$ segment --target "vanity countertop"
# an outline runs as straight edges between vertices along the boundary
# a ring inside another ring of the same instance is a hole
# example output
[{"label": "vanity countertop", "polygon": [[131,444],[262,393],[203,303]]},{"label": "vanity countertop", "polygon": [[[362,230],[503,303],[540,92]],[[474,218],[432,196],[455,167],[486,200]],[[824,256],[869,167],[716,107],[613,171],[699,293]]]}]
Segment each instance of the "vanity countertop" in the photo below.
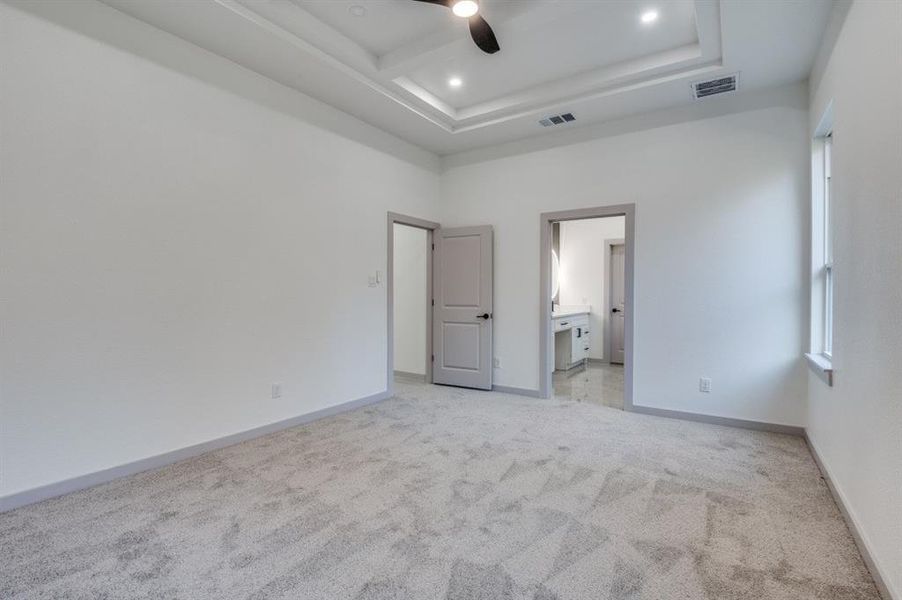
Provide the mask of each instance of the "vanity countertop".
[{"label": "vanity countertop", "polygon": [[582,305],[569,305],[567,306],[559,306],[552,314],[552,318],[556,319],[564,317],[569,317],[582,314],[589,314],[592,308],[588,305],[580,306]]}]

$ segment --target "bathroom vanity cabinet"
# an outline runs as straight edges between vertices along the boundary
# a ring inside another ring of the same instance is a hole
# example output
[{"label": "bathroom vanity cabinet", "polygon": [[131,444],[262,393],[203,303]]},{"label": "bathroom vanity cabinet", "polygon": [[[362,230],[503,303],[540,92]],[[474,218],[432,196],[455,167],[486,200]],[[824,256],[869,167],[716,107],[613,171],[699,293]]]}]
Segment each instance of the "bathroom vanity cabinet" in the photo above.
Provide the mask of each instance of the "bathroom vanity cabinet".
[{"label": "bathroom vanity cabinet", "polygon": [[562,307],[553,313],[552,320],[555,342],[555,358],[554,362],[556,370],[567,370],[583,363],[588,359],[590,347],[589,307]]}]

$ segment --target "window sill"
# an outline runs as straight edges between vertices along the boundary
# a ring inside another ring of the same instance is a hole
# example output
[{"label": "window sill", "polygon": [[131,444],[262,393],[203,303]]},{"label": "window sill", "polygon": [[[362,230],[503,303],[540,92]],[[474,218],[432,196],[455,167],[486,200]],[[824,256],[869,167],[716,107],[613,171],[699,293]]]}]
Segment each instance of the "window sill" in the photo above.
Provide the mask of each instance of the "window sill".
[{"label": "window sill", "polygon": [[821,354],[806,353],[805,357],[809,366],[815,374],[829,386],[833,387],[833,373],[832,362],[828,358]]}]

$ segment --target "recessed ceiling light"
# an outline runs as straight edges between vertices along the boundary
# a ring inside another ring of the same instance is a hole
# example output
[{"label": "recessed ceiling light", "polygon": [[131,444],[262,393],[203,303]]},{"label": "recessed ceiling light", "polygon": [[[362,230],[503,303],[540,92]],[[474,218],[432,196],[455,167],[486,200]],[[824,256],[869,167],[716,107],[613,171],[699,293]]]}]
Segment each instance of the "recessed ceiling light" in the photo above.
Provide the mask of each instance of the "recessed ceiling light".
[{"label": "recessed ceiling light", "polygon": [[367,11],[365,7],[361,5],[351,5],[348,10],[351,15],[357,17],[361,17],[365,16]]},{"label": "recessed ceiling light", "polygon": [[457,0],[452,6],[453,13],[458,16],[464,18],[468,18],[473,16],[479,11],[479,4],[474,0]]},{"label": "recessed ceiling light", "polygon": [[461,78],[455,76],[448,79],[448,85],[453,88],[456,88],[461,86],[463,82]]},{"label": "recessed ceiling light", "polygon": [[659,13],[655,10],[650,10],[645,12],[641,15],[640,19],[643,24],[650,24],[654,22],[658,19]]}]

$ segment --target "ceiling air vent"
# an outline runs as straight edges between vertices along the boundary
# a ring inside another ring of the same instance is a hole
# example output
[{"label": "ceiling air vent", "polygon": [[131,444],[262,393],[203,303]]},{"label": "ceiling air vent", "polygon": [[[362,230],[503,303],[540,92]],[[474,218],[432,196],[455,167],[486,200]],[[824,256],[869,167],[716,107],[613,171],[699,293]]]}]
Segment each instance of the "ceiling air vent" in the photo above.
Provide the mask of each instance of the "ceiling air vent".
[{"label": "ceiling air vent", "polygon": [[695,99],[701,99],[709,96],[736,91],[738,87],[738,73],[710,80],[700,82],[696,82],[691,84],[693,95]]},{"label": "ceiling air vent", "polygon": [[556,115],[547,117],[540,120],[539,122],[543,127],[547,127],[555,125],[559,125],[563,123],[575,121],[575,117],[570,112],[559,115]]}]

